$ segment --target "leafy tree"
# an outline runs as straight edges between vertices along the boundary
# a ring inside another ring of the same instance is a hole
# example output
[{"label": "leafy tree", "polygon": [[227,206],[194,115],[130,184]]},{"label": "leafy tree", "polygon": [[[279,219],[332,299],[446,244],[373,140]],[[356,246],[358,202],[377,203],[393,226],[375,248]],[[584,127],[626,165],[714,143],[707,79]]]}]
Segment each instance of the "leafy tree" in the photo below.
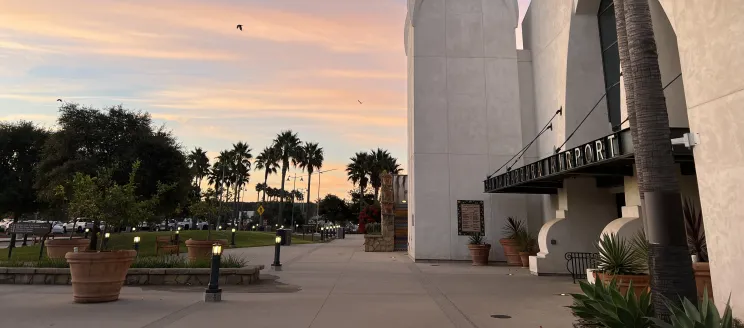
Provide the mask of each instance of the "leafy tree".
[{"label": "leafy tree", "polygon": [[202,220],[209,223],[208,226],[208,240],[211,240],[211,235],[212,227],[218,224],[218,218],[229,213],[229,209],[225,204],[219,200],[218,195],[214,190],[210,189],[204,194],[203,200],[192,204],[189,209],[193,217],[198,220]]},{"label": "leafy tree", "polygon": [[276,147],[272,145],[272,146],[264,148],[261,153],[257,156],[255,164],[256,164],[256,169],[264,170],[264,174],[263,191],[264,193],[262,201],[265,202],[266,198],[267,184],[268,177],[272,174],[276,174],[278,169],[281,167],[279,163],[280,159],[279,154]]},{"label": "leafy tree", "polygon": [[364,201],[362,202],[360,198],[360,193],[354,190],[350,190],[348,193],[351,199],[349,205],[349,207],[353,214],[358,216],[358,213],[360,213],[360,204],[374,204],[376,201],[373,194],[368,193],[364,195]]},{"label": "leafy tree", "polygon": [[308,173],[307,190],[307,196],[306,217],[311,217],[311,209],[310,202],[311,198],[310,194],[311,190],[311,180],[313,172],[321,169],[324,159],[324,151],[322,147],[319,147],[317,143],[306,142],[300,149],[299,154],[298,166],[303,169]]},{"label": "leafy tree", "polygon": [[196,147],[187,157],[187,163],[190,169],[193,179],[193,185],[196,186],[197,194],[201,195],[201,183],[204,178],[208,175],[210,167],[209,160],[206,152],[201,148]]},{"label": "leafy tree", "polygon": [[61,107],[58,122],[59,129],[51,135],[45,144],[39,165],[36,186],[44,198],[53,199],[58,185],[66,186],[78,172],[95,178],[101,167],[112,167],[111,178],[116,184],[125,185],[129,178],[129,170],[136,161],[142,160],[136,176],[136,195],[148,199],[158,194],[159,183],[175,186],[165,194],[160,196],[162,200],[155,209],[156,214],[169,215],[173,213],[177,204],[182,203],[189,193],[191,176],[185,157],[173,135],[163,128],[154,128],[149,114],[124,109],[121,105],[110,107],[102,111],[72,103],[67,103]]},{"label": "leafy tree", "polygon": [[[285,196],[285,183],[286,175],[290,165],[290,159],[292,164],[296,166],[298,158],[300,143],[301,142],[296,133],[295,133],[290,130],[282,131],[274,140],[274,146],[279,155],[281,163],[281,174],[282,178],[281,183],[281,194],[280,192],[281,203],[284,204]],[[283,218],[283,210],[284,206],[280,206],[278,216],[280,222]]]},{"label": "leafy tree", "polygon": [[[49,135],[49,132],[29,122],[22,121],[17,123],[6,123],[0,122],[0,187],[0,215],[10,214],[15,223],[22,215],[35,212],[41,209],[42,205],[33,186],[36,181],[35,170],[41,158],[43,146]],[[9,258],[15,243],[16,235],[12,233],[10,244],[8,248]]]},{"label": "leafy tree", "polygon": [[370,183],[374,189],[374,195],[375,199],[379,199],[379,192],[382,182],[380,175],[384,172],[395,174],[399,174],[402,170],[397,162],[396,158],[392,157],[388,151],[378,148],[379,149],[370,151],[369,158],[370,161],[369,166]]},{"label": "leafy tree", "polygon": [[345,222],[351,219],[353,215],[349,206],[346,201],[342,199],[335,195],[328,194],[320,201],[319,206],[319,215],[323,216],[327,220],[337,223]]}]

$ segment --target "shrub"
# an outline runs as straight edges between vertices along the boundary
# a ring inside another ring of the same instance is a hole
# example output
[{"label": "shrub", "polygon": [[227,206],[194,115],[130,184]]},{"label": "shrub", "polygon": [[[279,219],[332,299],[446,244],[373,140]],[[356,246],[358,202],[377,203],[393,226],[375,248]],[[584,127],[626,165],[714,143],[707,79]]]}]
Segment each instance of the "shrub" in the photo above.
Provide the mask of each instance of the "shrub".
[{"label": "shrub", "polygon": [[618,275],[638,275],[643,273],[645,268],[642,261],[639,261],[638,251],[633,245],[615,234],[603,234],[597,246],[599,255],[597,262],[599,270],[605,274]]},{"label": "shrub", "polygon": [[733,328],[740,324],[737,320],[733,319],[732,311],[728,301],[727,301],[723,316],[720,315],[715,303],[709,300],[707,288],[703,292],[703,299],[699,301],[697,307],[686,298],[682,300],[682,308],[670,302],[666,302],[666,304],[672,314],[670,318],[671,324],[656,318],[651,319],[661,328],[683,328],[687,327],[712,328]]},{"label": "shrub", "polygon": [[650,294],[645,290],[638,298],[634,292],[631,282],[626,294],[622,295],[617,287],[615,279],[608,285],[598,282],[593,285],[580,280],[580,286],[584,294],[572,294],[574,305],[570,306],[575,317],[580,318],[584,326],[599,326],[611,328],[650,328],[655,327],[651,318],[654,314]]}]

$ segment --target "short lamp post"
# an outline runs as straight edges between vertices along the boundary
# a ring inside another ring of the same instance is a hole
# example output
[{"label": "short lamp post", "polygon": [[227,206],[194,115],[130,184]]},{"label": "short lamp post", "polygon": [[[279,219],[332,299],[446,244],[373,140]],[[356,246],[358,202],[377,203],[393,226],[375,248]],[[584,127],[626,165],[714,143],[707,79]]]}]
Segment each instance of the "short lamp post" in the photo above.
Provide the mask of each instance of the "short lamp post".
[{"label": "short lamp post", "polygon": [[137,253],[136,256],[138,256],[140,240],[140,238],[139,236],[135,236],[133,239],[133,243],[134,249],[136,252]]},{"label": "short lamp post", "polygon": [[176,245],[180,245],[180,227],[175,231],[174,244]]},{"label": "short lamp post", "polygon": [[321,227],[320,229],[320,233],[321,241],[324,241],[325,240],[324,231],[324,227]]},{"label": "short lamp post", "polygon": [[89,238],[89,234],[90,230],[89,228],[85,228],[84,233],[84,238],[87,239]]},{"label": "short lamp post", "polygon": [[107,249],[107,245],[110,238],[110,233],[108,232],[107,231],[104,235],[102,247],[103,250],[105,250]]},{"label": "short lamp post", "polygon": [[131,232],[136,232],[136,227],[132,227]]},{"label": "short lamp post", "polygon": [[275,250],[274,263],[272,263],[272,267],[281,267],[282,265],[280,262],[280,254],[281,240],[281,236],[276,236],[275,241]]},{"label": "short lamp post", "polygon": [[219,287],[220,258],[222,251],[222,247],[219,243],[215,243],[212,247],[212,255],[211,266],[210,279],[208,287],[205,292],[205,302],[217,302],[221,301],[221,295],[222,291]]},{"label": "short lamp post", "polygon": [[236,230],[235,228],[232,228],[231,233],[231,246],[235,247],[236,246],[235,242]]},{"label": "short lamp post", "polygon": [[256,225],[253,225],[252,227],[252,231],[253,229],[255,232],[256,228]]}]

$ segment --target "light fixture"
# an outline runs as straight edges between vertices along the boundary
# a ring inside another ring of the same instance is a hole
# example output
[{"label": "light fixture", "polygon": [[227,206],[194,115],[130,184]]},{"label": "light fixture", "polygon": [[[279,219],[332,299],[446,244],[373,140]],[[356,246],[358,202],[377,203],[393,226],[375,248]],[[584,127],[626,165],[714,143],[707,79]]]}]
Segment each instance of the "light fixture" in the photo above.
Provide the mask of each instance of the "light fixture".
[{"label": "light fixture", "polygon": [[221,244],[217,243],[215,243],[212,247],[212,254],[216,256],[220,256],[222,253],[222,248]]},{"label": "light fixture", "polygon": [[85,233],[89,233],[90,231],[90,229],[89,228],[85,228]]},{"label": "light fixture", "polygon": [[104,238],[106,238],[106,239],[110,238],[110,233],[108,232],[104,234]]},{"label": "light fixture", "polygon": [[183,230],[181,229],[183,228],[179,226],[178,228],[177,226],[177,231]]},{"label": "light fixture", "polygon": [[133,240],[135,244],[139,244],[141,239],[139,236],[135,236],[133,239]]},{"label": "light fixture", "polygon": [[275,238],[275,242],[276,244],[280,244],[281,242],[281,236],[276,236]]},{"label": "light fixture", "polygon": [[237,232],[236,231],[235,227],[234,229],[233,227],[231,231],[233,232],[231,233],[233,233]]},{"label": "light fixture", "polygon": [[273,267],[278,268],[282,266],[280,261],[280,257],[281,241],[282,240],[281,236],[276,236],[275,239],[275,251],[274,262],[270,265]]},{"label": "light fixture", "polygon": [[402,202],[403,203],[407,203],[407,200],[403,199]]},{"label": "light fixture", "polygon": [[218,226],[218,230],[222,230],[222,226],[220,226],[222,225]]},{"label": "light fixture", "polygon": [[136,227],[132,227],[132,230],[130,231],[135,232],[136,231]]}]

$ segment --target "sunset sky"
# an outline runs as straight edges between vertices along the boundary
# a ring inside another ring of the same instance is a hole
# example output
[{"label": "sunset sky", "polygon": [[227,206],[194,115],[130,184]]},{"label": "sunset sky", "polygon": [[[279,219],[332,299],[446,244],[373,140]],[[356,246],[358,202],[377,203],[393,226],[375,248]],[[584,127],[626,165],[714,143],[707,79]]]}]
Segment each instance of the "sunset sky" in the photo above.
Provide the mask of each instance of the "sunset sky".
[{"label": "sunset sky", "polygon": [[[356,152],[379,147],[387,149],[406,167],[406,61],[403,46],[403,27],[406,13],[405,0],[67,0],[0,0],[0,121],[31,120],[48,127],[54,127],[58,107],[57,98],[100,108],[121,103],[127,108],[148,111],[158,124],[165,124],[189,150],[197,146],[208,150],[211,157],[241,140],[251,145],[255,157],[281,129],[293,129],[303,140],[319,142],[326,152],[325,169],[338,169],[323,175],[320,194],[334,193],[344,197],[351,187],[343,170],[349,158]],[[253,172],[246,199],[255,199],[254,184],[262,180],[263,172]],[[312,199],[318,196],[317,174],[313,178]],[[522,14],[530,0],[519,0]],[[280,179],[275,177],[268,183],[277,187]],[[243,32],[236,30],[236,24],[244,24]]]}]

